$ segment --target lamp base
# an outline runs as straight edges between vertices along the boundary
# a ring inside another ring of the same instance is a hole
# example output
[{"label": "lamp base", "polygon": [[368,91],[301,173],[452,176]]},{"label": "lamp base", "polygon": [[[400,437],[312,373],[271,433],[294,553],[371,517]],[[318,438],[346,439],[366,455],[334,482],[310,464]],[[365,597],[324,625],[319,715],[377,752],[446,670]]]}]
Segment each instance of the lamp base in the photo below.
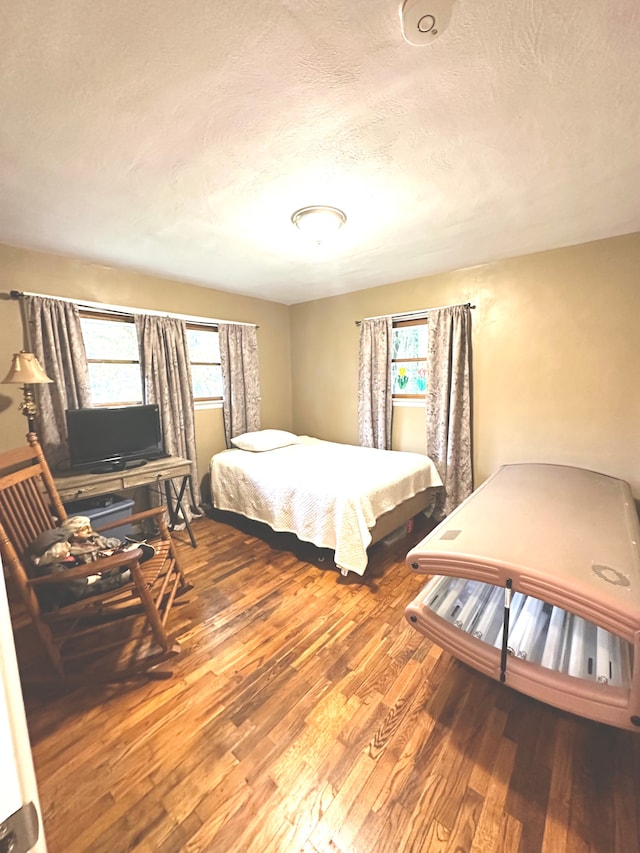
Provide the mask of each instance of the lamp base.
[{"label": "lamp base", "polygon": [[28,429],[29,433],[35,432],[35,419],[38,413],[32,389],[25,385],[22,389],[23,391],[23,400],[19,405],[19,410],[28,418]]}]

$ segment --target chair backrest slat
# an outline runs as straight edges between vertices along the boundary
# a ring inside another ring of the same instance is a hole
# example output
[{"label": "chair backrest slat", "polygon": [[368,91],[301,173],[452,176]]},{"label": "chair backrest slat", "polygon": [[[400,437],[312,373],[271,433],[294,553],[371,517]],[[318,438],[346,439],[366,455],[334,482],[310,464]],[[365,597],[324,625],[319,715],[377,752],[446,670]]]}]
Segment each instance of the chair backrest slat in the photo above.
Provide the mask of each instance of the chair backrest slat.
[{"label": "chair backrest slat", "polygon": [[[42,532],[55,526],[56,521],[49,505],[47,490],[42,474],[42,463],[35,462],[36,456],[32,447],[11,452],[0,454],[0,510],[4,529],[20,558],[32,541]],[[15,465],[23,465],[15,471]]]},{"label": "chair backrest slat", "polygon": [[40,533],[55,526],[55,520],[45,503],[41,492],[33,482],[23,482],[15,485],[9,489],[0,489],[0,511],[6,532],[12,541],[17,553],[22,556],[27,548]]},{"label": "chair backrest slat", "polygon": [[27,542],[27,536],[24,534],[22,520],[18,515],[22,513],[22,509],[18,505],[15,494],[4,490],[0,495],[0,514],[3,520],[3,525],[7,535],[16,549],[17,553],[22,554],[28,545],[35,537],[31,537]]}]

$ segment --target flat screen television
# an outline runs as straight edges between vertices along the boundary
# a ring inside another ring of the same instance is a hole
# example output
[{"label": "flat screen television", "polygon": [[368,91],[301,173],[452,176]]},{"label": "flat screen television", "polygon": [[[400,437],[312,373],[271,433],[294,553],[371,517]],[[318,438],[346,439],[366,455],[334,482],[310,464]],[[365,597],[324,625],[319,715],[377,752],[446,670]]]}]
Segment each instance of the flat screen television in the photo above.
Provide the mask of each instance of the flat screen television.
[{"label": "flat screen television", "polygon": [[66,411],[66,416],[71,470],[102,472],[140,466],[149,460],[165,456],[158,404],[129,406],[85,408]]}]

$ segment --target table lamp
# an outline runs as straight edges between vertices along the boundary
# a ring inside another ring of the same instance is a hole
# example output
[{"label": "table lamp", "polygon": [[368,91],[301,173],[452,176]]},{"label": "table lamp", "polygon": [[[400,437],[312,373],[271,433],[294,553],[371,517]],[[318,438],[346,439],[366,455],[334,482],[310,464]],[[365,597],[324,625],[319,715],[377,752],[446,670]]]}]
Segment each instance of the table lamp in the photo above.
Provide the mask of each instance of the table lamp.
[{"label": "table lamp", "polygon": [[13,355],[11,368],[1,384],[22,384],[23,399],[18,408],[28,418],[28,432],[34,432],[35,417],[38,413],[31,385],[49,383],[53,381],[48,377],[34,354],[22,351]]}]

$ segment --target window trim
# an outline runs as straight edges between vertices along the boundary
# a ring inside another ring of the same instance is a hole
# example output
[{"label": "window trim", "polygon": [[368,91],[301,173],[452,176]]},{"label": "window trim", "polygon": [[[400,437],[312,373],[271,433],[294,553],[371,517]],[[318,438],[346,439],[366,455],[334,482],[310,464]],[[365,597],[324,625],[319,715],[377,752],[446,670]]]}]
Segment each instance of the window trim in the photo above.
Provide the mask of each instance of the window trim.
[{"label": "window trim", "polygon": [[[87,319],[135,324],[135,314],[128,314],[124,312],[106,309],[102,311],[92,308],[85,308],[78,306],[80,320]],[[142,389],[142,375],[139,354],[136,360],[130,359],[103,359],[87,358],[88,364],[113,364],[124,365],[137,364],[140,373],[141,387]],[[223,395],[215,397],[193,397],[194,408],[200,409],[207,408],[220,408],[223,403]],[[194,321],[185,321],[186,329],[203,330],[219,333],[219,327],[216,322]],[[110,402],[94,404],[99,407],[138,405],[144,401],[144,396],[141,401]],[[221,362],[195,362],[190,357],[189,362],[190,366],[221,367]]]},{"label": "window trim", "polygon": [[[194,394],[194,407],[203,408],[216,408],[222,405],[223,401],[223,395],[212,397],[196,397]],[[219,333],[219,328],[217,324],[209,324],[197,322],[186,322],[186,328],[194,330],[203,330]],[[190,367],[196,366],[219,367],[221,371],[221,361],[204,362],[194,361],[189,358]]]},{"label": "window trim", "polygon": [[[126,315],[121,313],[107,312],[101,312],[94,309],[84,309],[80,306],[78,309],[80,321],[87,319],[135,324],[135,319],[133,315]],[[97,359],[87,357],[87,364],[97,364],[138,365],[138,369],[140,376],[140,387],[142,392],[143,387],[139,354],[137,360],[127,359]],[[115,402],[111,401],[93,404],[96,408],[101,407],[107,408],[114,406],[129,406],[140,405],[145,401],[143,392],[140,401],[135,401]]]},{"label": "window trim", "polygon": [[[426,391],[421,394],[402,394],[392,393],[392,404],[401,403],[416,405],[416,403],[410,403],[410,401],[422,401],[426,400]],[[392,321],[392,329],[398,328],[409,327],[423,325],[428,325],[428,318],[422,317],[420,318],[400,319]],[[393,364],[426,363],[427,354],[424,358],[417,357],[396,359],[397,358],[390,358],[390,370]]]}]

